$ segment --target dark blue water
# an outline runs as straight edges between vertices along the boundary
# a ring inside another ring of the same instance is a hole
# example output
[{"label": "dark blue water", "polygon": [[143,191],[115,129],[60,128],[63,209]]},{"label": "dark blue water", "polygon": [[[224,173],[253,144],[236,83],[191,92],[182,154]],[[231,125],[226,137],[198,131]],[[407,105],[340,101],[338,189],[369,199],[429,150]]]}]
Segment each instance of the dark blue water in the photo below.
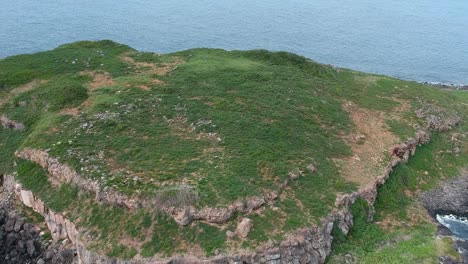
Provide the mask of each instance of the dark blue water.
[{"label": "dark blue water", "polygon": [[61,44],[84,39],[110,39],[127,44],[137,49],[164,53],[196,47],[214,47],[226,49],[252,49],[259,48],[291,51],[308,57],[319,62],[413,80],[461,84],[468,84],[468,0],[267,0],[128,0],[124,1],[112,0],[0,0],[0,58],[14,54],[34,52],[53,48]]}]

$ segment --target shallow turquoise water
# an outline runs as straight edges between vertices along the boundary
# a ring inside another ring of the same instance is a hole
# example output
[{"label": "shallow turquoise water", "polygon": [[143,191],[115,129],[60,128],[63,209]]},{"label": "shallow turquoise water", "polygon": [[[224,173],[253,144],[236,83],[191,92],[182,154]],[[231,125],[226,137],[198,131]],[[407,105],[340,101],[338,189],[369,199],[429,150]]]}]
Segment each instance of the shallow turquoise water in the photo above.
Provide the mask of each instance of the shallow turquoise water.
[{"label": "shallow turquoise water", "polygon": [[249,49],[262,48],[272,50],[285,50],[301,54],[319,62],[413,80],[462,84],[468,84],[468,0],[304,0],[251,0],[247,1],[233,0],[129,0],[125,1],[105,0],[3,0],[0,5],[0,57],[51,49],[61,44],[84,39],[110,39],[127,44],[137,49],[164,53],[196,47],[213,47],[227,49]]}]

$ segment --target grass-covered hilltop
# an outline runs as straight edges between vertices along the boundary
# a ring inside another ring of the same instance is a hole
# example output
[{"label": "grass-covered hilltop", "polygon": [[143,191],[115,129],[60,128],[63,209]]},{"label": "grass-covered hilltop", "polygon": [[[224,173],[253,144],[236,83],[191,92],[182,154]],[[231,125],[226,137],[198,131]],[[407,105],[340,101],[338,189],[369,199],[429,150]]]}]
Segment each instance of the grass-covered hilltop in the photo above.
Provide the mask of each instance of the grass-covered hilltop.
[{"label": "grass-covered hilltop", "polygon": [[[442,180],[456,175],[468,162],[465,117],[468,113],[468,92],[443,90],[422,84],[322,65],[300,56],[285,52],[251,51],[227,51],[216,49],[195,49],[168,54],[139,52],[127,46],[108,41],[69,43],[50,51],[0,59],[0,173],[4,182],[10,175],[47,208],[69,220],[79,233],[79,244],[88,250],[119,259],[168,259],[174,256],[190,256],[207,260],[222,256],[247,255],[279,248],[276,258],[265,256],[257,262],[284,260],[283,247],[314,243],[303,233],[310,228],[322,229],[329,222],[333,223],[320,234],[324,240],[333,235],[330,263],[341,263],[346,254],[359,263],[436,263],[439,256],[460,257],[452,250],[449,238],[434,239],[435,225],[418,201],[418,194],[436,186]],[[304,252],[318,251],[317,261],[322,262],[330,250],[320,242],[316,249],[304,248]],[[370,197],[372,187],[379,187],[378,196]],[[315,263],[311,253],[301,263]],[[387,181],[381,179],[395,165]],[[54,241],[66,238],[53,232]],[[355,224],[346,237],[351,221]],[[406,161],[416,147],[416,154]]]}]

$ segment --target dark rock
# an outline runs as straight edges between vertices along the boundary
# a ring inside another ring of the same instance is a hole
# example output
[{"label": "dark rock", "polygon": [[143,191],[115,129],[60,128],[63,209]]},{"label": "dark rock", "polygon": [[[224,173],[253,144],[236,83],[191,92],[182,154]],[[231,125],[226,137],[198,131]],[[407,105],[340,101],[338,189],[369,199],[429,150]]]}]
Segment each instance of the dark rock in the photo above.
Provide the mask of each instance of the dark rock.
[{"label": "dark rock", "polygon": [[16,220],[11,218],[9,219],[8,219],[4,227],[5,232],[10,232],[14,230],[14,228]]},{"label": "dark rock", "polygon": [[448,256],[442,256],[440,257],[439,258],[439,263],[442,264],[459,264],[461,263],[452,258]]},{"label": "dark rock", "polygon": [[23,226],[24,222],[24,221],[22,218],[18,218],[15,223],[14,227],[14,231],[17,232],[19,232]]},{"label": "dark rock", "polygon": [[[42,243],[38,232],[39,228],[30,223],[24,223],[26,221],[13,212],[9,213],[0,207],[0,219],[4,219],[0,221],[0,263],[5,264],[41,263],[43,264],[50,263],[54,256],[60,254],[51,249],[46,252],[42,249],[46,248]],[[60,257],[60,261],[56,264],[69,263],[73,263],[74,254],[72,250],[72,253],[66,252],[66,258]],[[70,262],[70,255],[72,260]]]},{"label": "dark rock", "polygon": [[44,258],[47,260],[51,260],[53,258],[55,253],[51,250],[49,250],[44,253]]},{"label": "dark rock", "polygon": [[23,240],[19,240],[16,245],[16,250],[21,253],[24,253],[25,251],[25,242]]},{"label": "dark rock", "polygon": [[32,224],[28,223],[24,223],[23,226],[24,231],[27,233],[33,235],[31,236],[35,236],[37,231],[36,232],[36,227]]},{"label": "dark rock", "polygon": [[9,233],[6,237],[6,244],[9,246],[11,246],[15,244],[18,239],[17,234],[13,233]]},{"label": "dark rock", "polygon": [[468,215],[468,203],[465,201],[468,201],[468,171],[464,171],[461,176],[450,180],[444,183],[437,189],[428,192],[422,195],[422,200],[424,205],[433,216],[437,214],[452,214],[461,216]]},{"label": "dark rock", "polygon": [[36,246],[35,248],[34,241],[32,240],[28,240],[30,241],[27,241],[26,245],[27,247],[27,251],[30,257],[33,257],[35,252],[36,252]]},{"label": "dark rock", "polygon": [[74,257],[74,251],[72,250],[64,250],[60,252],[60,254],[63,260],[63,263],[66,264],[73,263]]}]

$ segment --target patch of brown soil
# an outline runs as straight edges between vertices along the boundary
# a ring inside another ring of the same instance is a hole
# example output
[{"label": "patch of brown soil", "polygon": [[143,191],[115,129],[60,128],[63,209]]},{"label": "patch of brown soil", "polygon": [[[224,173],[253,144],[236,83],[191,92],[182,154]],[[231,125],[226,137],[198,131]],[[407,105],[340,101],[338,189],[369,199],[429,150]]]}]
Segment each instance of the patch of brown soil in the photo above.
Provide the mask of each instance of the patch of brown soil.
[{"label": "patch of brown soil", "polygon": [[26,84],[20,86],[14,89],[10,92],[13,95],[17,95],[31,90],[34,89],[39,86],[48,82],[48,80],[34,80]]},{"label": "patch of brown soil", "polygon": [[180,58],[175,58],[177,59],[173,62],[163,63],[157,65],[157,64],[146,62],[138,62],[136,61],[132,58],[127,55],[122,57],[122,60],[127,63],[134,65],[139,71],[147,73],[151,73],[156,74],[161,76],[166,75],[172,71],[173,71],[175,67],[183,62]]},{"label": "patch of brown soil", "polygon": [[115,84],[115,83],[112,77],[108,72],[88,71],[83,71],[79,74],[92,77],[93,79],[89,85],[90,90],[94,90],[99,88],[102,87],[111,86]]},{"label": "patch of brown soil", "polygon": [[62,115],[66,115],[77,116],[79,113],[79,109],[76,107],[72,108],[67,108],[63,109],[58,113]]},{"label": "patch of brown soil", "polygon": [[8,95],[3,98],[0,98],[0,107],[6,102],[10,99],[20,94],[34,89],[43,84],[47,83],[49,81],[47,80],[34,80],[30,82],[17,87],[10,91]]},{"label": "patch of brown soil", "polygon": [[[137,62],[127,54],[121,57],[122,61],[123,61],[135,67],[137,72],[147,74],[155,74],[159,76],[163,76],[168,74],[178,67],[176,66],[184,62],[181,58],[177,58],[172,62],[162,63],[158,64],[147,62]],[[164,82],[156,78],[152,79],[152,83],[160,85],[164,85]],[[144,87],[140,86],[140,88],[144,89]]]},{"label": "patch of brown soil", "polygon": [[357,106],[351,102],[344,103],[344,108],[349,114],[356,128],[356,132],[346,136],[344,138],[352,150],[354,156],[346,158],[334,159],[335,163],[339,165],[342,176],[346,179],[357,184],[362,187],[374,181],[376,177],[380,176],[385,168],[385,159],[390,156],[390,148],[400,142],[399,139],[389,131],[389,129],[385,122],[386,113],[367,109]]},{"label": "patch of brown soil", "polygon": [[143,90],[148,91],[151,89],[149,86],[145,85],[140,85],[139,88]]}]

